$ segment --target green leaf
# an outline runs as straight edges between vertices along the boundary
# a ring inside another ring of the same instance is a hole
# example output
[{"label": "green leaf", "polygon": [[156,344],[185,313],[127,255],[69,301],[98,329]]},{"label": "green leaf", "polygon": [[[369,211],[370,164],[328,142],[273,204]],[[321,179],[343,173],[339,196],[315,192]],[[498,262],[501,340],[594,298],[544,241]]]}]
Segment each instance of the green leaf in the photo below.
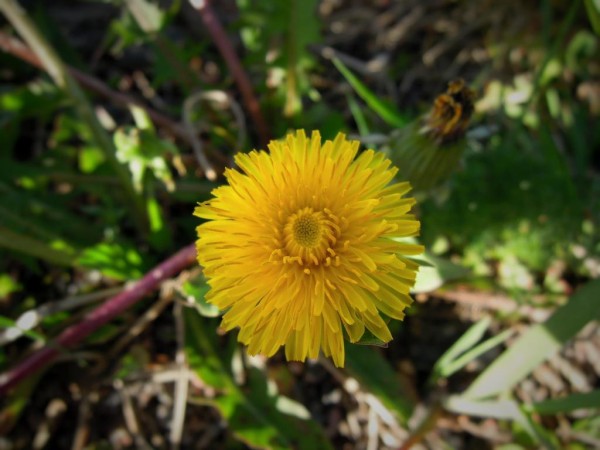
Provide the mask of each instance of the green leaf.
[{"label": "green leaf", "polygon": [[524,407],[527,411],[545,415],[550,415],[569,412],[581,409],[600,409],[600,390],[596,390],[588,393],[578,393],[555,399],[551,399],[531,404]]},{"label": "green leaf", "polygon": [[172,236],[170,227],[165,221],[161,207],[161,206],[155,197],[151,196],[146,200],[147,211],[150,228],[150,235],[148,239],[152,246],[158,250],[164,251],[172,247]]},{"label": "green leaf", "polygon": [[[351,343],[357,345],[371,346],[375,346],[383,348],[388,348],[388,342],[384,342],[372,333],[369,329],[365,329],[364,333],[358,341]],[[343,336],[346,338],[348,336]]]},{"label": "green leaf", "polygon": [[185,282],[182,286],[182,293],[187,296],[189,301],[191,299],[197,310],[203,317],[218,317],[221,313],[218,307],[207,302],[205,298],[206,293],[209,291],[210,287],[206,284],[206,280],[202,275],[192,280]]},{"label": "green leaf", "polygon": [[47,369],[43,368],[27,377],[6,395],[3,396],[2,407],[0,411],[0,435],[7,437],[9,433],[19,421],[29,401],[34,395],[39,382],[42,378]]},{"label": "green leaf", "polygon": [[123,243],[101,243],[84,250],[77,260],[78,265],[92,269],[98,270],[108,277],[123,281],[140,278],[144,272],[143,258],[134,248]]},{"label": "green leaf", "polygon": [[332,62],[344,77],[349,84],[353,87],[356,92],[378,116],[390,125],[394,127],[403,127],[407,122],[406,120],[390,103],[378,98],[368,87],[364,84],[337,58],[333,58]]},{"label": "green leaf", "polygon": [[163,14],[159,7],[152,3],[146,0],[127,0],[125,3],[129,11],[135,19],[140,28],[146,33],[151,34],[158,32],[161,28],[163,21]]},{"label": "green leaf", "polygon": [[0,276],[0,299],[3,299],[7,297],[11,294],[18,291],[22,290],[23,286],[21,284],[14,280],[12,276],[6,273],[2,273]]},{"label": "green leaf", "polygon": [[165,154],[177,154],[177,149],[171,142],[158,138],[153,130],[145,129],[140,129],[130,126],[119,128],[114,135],[114,141],[117,151],[116,156],[119,161],[128,165],[132,175],[135,188],[140,193],[143,188],[143,181],[146,171],[150,171],[157,179],[161,180],[169,191],[174,191],[174,184],[172,176],[165,159]]},{"label": "green leaf", "polygon": [[545,323],[536,325],[523,334],[515,343],[498,358],[473,382],[464,395],[469,398],[474,399],[489,397],[508,391],[535,369],[542,362],[557,352],[570,339],[591,320],[597,319],[600,315],[600,280],[595,280],[588,283],[577,291],[564,306],[560,307]]},{"label": "green leaf", "polygon": [[220,350],[216,343],[216,332],[208,330],[215,327],[215,321],[203,320],[194,310],[184,309],[184,315],[186,326],[186,354],[191,367],[204,382],[219,390],[219,394],[213,401],[215,406],[227,422],[233,434],[244,443],[253,448],[284,449],[290,448],[311,450],[332,448],[321,428],[311,420],[305,408],[291,400],[272,392],[263,372],[253,368],[247,373],[247,383],[243,386],[238,386],[234,381]]},{"label": "green leaf", "polygon": [[13,320],[9,318],[4,316],[0,316],[0,328],[6,328],[8,333],[10,328],[14,328],[19,331],[19,335],[24,335],[30,338],[30,339],[44,343],[46,342],[46,338],[41,334],[37,332],[30,330],[23,329]]},{"label": "green leaf", "polygon": [[600,0],[584,0],[584,2],[589,20],[592,27],[596,34],[600,35]]},{"label": "green leaf", "polygon": [[444,408],[457,414],[464,414],[472,416],[509,420],[513,421],[519,425],[537,443],[550,450],[558,450],[557,439],[532,420],[528,412],[523,409],[514,400],[484,401],[477,401],[465,398],[464,396],[451,396],[443,402]]},{"label": "green leaf", "polygon": [[353,95],[347,94],[346,98],[347,98],[348,105],[358,129],[360,135],[363,136],[370,134],[368,123],[364,114],[358,103],[355,99]]},{"label": "green leaf", "polygon": [[72,249],[65,242],[57,241],[48,244],[42,241],[37,240],[25,235],[13,231],[7,228],[0,226],[0,248],[5,247],[11,250],[22,253],[45,260],[54,264],[70,266],[72,265],[75,257],[72,253]]},{"label": "green leaf", "polygon": [[285,44],[285,55],[287,59],[286,76],[286,100],[283,114],[289,117],[299,113],[302,109],[301,94],[303,85],[308,85],[306,69],[312,59],[308,49],[308,45],[318,41],[320,36],[319,31],[319,23],[315,16],[318,1],[312,0],[290,0],[281,4],[286,6],[288,21],[284,34]]},{"label": "green leaf", "polygon": [[448,373],[450,367],[457,357],[476,345],[483,336],[490,325],[491,319],[487,316],[482,319],[473,325],[447,350],[438,360],[434,366],[432,376],[432,382],[442,377],[444,373]]},{"label": "green leaf", "polygon": [[419,258],[425,262],[420,265],[416,280],[412,292],[419,293],[430,292],[441,287],[447,282],[463,278],[470,274],[470,270],[460,265],[453,263],[447,259],[436,256],[427,252]]},{"label": "green leaf", "polygon": [[413,390],[406,386],[406,381],[400,377],[381,354],[374,349],[362,346],[348,345],[346,349],[346,370],[359,381],[364,388],[376,396],[387,408],[396,413],[400,423],[405,424],[411,416],[415,402],[414,396],[410,394]]},{"label": "green leaf", "polygon": [[448,377],[465,366],[469,363],[496,346],[508,339],[513,333],[513,329],[508,329],[501,333],[488,339],[447,364],[440,368],[438,373],[434,372],[440,377]]}]

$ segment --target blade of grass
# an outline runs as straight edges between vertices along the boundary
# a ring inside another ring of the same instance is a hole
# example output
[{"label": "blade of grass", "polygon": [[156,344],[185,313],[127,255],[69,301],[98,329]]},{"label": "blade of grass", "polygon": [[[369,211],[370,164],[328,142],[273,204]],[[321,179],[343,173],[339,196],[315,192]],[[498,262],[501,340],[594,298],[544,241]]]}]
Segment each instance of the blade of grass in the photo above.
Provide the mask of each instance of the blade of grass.
[{"label": "blade of grass", "polygon": [[401,424],[406,424],[410,417],[414,408],[415,401],[410,394],[410,389],[403,384],[402,380],[386,360],[377,352],[373,349],[362,346],[352,345],[346,345],[346,364],[348,372],[360,382],[364,389],[372,393],[389,409],[395,412]]},{"label": "blade of grass", "polygon": [[89,128],[95,142],[102,151],[120,180],[136,225],[144,234],[147,229],[144,205],[140,196],[136,195],[129,172],[117,161],[114,147],[111,139],[98,120],[91,105],[79,86],[71,76],[58,56],[55,51],[45,39],[20,5],[13,0],[2,0],[0,4],[0,9],[9,21],[38,56],[45,68],[56,84],[70,96],[80,118]]},{"label": "blade of grass", "polygon": [[460,355],[473,347],[483,336],[490,324],[491,320],[489,317],[485,317],[470,327],[437,361],[434,366],[430,383],[433,383],[443,376],[443,374],[448,372],[448,368],[456,359]]},{"label": "blade of grass", "polygon": [[445,409],[457,414],[463,414],[471,416],[491,418],[502,420],[510,420],[519,424],[535,441],[546,449],[553,450],[558,450],[558,447],[548,432],[532,420],[528,413],[521,408],[518,403],[512,400],[486,401],[476,401],[465,398],[462,396],[451,396],[442,403]]},{"label": "blade of grass", "polygon": [[449,363],[442,368],[441,371],[440,376],[445,378],[450,376],[465,366],[469,363],[507,339],[513,334],[514,330],[508,329],[501,333],[488,339]]},{"label": "blade of grass", "polygon": [[370,134],[369,126],[363,113],[358,103],[355,99],[353,95],[347,94],[346,96],[349,108],[357,126],[360,136],[366,136]]},{"label": "blade of grass", "polygon": [[377,115],[390,125],[396,127],[402,127],[407,123],[400,113],[390,104],[379,98],[364,84],[337,58],[333,57],[331,61],[357,93]]},{"label": "blade of grass", "polygon": [[203,382],[217,389],[219,393],[211,402],[218,409],[236,438],[253,448],[285,449],[289,448],[302,449],[332,449],[324,432],[309,416],[308,412],[292,414],[290,408],[284,409],[282,403],[292,404],[291,400],[269,391],[265,374],[257,369],[251,367],[246,374],[246,382],[243,388],[236,383],[230,368],[231,361],[219,347],[216,333],[209,331],[209,327],[216,328],[216,322],[204,319],[194,309],[186,308],[184,314],[186,329],[186,356],[192,370],[196,372]]},{"label": "blade of grass", "polygon": [[544,415],[551,415],[561,413],[565,413],[580,409],[600,409],[600,390],[596,390],[588,393],[580,393],[574,394],[561,398],[547,400],[524,406],[526,411],[532,412]]},{"label": "blade of grass", "polygon": [[571,338],[591,320],[600,318],[600,280],[595,280],[588,283],[577,291],[564,306],[560,307],[547,321],[531,328],[526,332],[507,350],[498,358],[473,382],[464,395],[471,399],[485,398],[505,392],[511,389],[543,361],[557,352],[565,342]]},{"label": "blade of grass", "polygon": [[38,258],[59,265],[69,266],[73,264],[76,256],[67,251],[58,250],[50,246],[44,242],[21,234],[4,227],[0,226],[0,246]]}]

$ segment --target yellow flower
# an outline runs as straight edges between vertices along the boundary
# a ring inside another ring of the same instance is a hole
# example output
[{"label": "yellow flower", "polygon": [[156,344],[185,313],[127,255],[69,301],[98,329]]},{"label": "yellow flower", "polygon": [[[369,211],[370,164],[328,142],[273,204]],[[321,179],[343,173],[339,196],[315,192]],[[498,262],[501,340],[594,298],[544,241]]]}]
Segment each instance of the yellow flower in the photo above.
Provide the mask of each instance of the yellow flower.
[{"label": "yellow flower", "polygon": [[397,241],[395,238],[417,235],[420,224],[409,212],[414,203],[413,198],[401,198],[411,189],[407,182],[391,183],[397,171],[383,154],[367,149],[356,158],[359,142],[349,141],[340,132],[334,140],[323,143],[317,131],[309,139],[302,130],[269,144],[270,153],[259,151],[236,155],[235,160],[241,171],[228,169],[225,174],[229,184],[213,190],[214,198],[196,207],[194,215],[209,220],[198,227],[197,252],[210,286],[207,300],[225,311],[221,326],[227,331],[239,326],[239,341],[247,345],[249,353],[271,356],[284,344],[287,360],[304,361],[307,357],[316,358],[320,349],[339,366],[344,366],[344,333],[351,342],[359,341],[366,328],[382,341],[387,342],[393,339],[380,312],[393,319],[403,319],[405,307],[412,302],[408,292],[414,281],[418,265],[403,256],[422,253],[422,246]]}]

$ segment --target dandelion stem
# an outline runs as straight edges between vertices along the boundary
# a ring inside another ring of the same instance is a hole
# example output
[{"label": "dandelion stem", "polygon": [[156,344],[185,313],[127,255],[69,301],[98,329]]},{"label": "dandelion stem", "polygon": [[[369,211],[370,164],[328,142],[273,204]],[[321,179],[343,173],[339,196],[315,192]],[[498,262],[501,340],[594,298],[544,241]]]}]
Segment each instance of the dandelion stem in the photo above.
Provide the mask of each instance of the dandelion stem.
[{"label": "dandelion stem", "polygon": [[14,367],[0,376],[0,395],[5,394],[8,390],[52,361],[59,353],[61,348],[70,347],[78,343],[97,329],[133,305],[145,296],[158,288],[163,281],[173,276],[194,262],[196,258],[195,244],[191,244],[170,257],[150,271],[130,288],[112,297],[91,312],[80,322],[67,328],[56,338],[54,342],[34,353]]}]

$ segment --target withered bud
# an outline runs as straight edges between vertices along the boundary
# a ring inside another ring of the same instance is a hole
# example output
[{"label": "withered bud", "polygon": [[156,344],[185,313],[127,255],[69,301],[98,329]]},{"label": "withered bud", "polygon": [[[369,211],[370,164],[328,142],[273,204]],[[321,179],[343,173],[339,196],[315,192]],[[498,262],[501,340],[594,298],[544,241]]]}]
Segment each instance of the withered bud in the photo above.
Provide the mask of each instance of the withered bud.
[{"label": "withered bud", "polygon": [[464,135],[474,110],[474,103],[475,95],[474,91],[467,87],[463,79],[458,79],[448,83],[448,87],[445,93],[438,96],[435,100],[432,108],[428,114],[424,117],[424,125],[420,132],[426,134],[435,139],[440,145],[457,140]]}]

